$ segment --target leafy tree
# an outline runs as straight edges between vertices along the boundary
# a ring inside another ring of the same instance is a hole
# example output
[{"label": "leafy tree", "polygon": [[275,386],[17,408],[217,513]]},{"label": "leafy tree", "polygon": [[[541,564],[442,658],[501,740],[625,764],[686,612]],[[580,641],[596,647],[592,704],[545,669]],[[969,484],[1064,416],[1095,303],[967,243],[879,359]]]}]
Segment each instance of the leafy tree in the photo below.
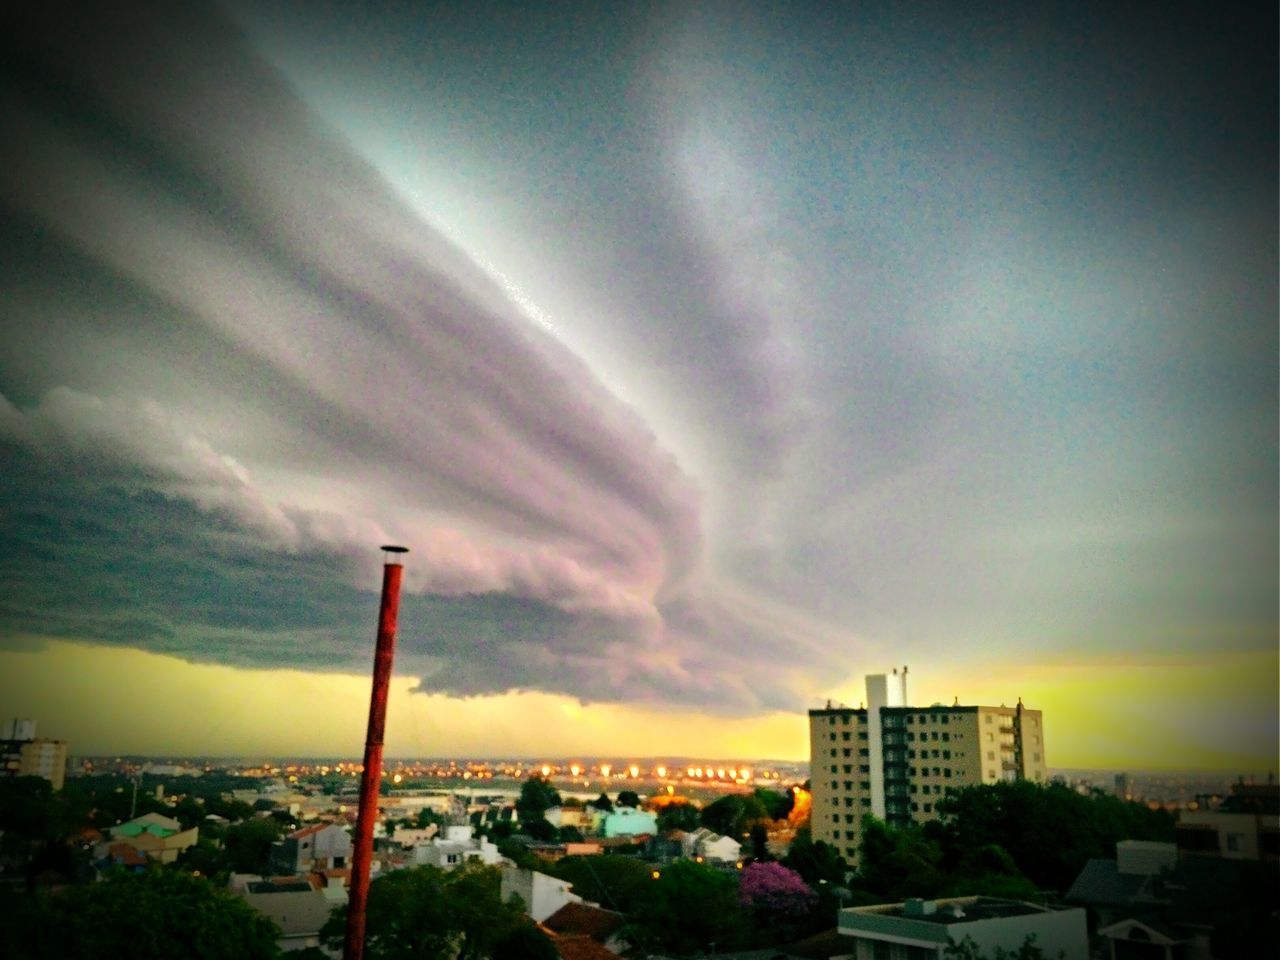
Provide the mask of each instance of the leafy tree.
[{"label": "leafy tree", "polygon": [[889,901],[912,897],[936,897],[942,889],[946,879],[940,867],[942,856],[938,846],[915,826],[895,830],[870,814],[863,816],[860,869],[856,885]]},{"label": "leafy tree", "polygon": [[790,791],[780,792],[764,787],[757,787],[753,794],[763,807],[769,819],[776,820],[785,820],[792,811],[795,801],[794,793]]},{"label": "leafy tree", "polygon": [[521,825],[524,833],[537,840],[544,841],[555,841],[559,836],[559,830],[539,815],[536,819],[523,820]]},{"label": "leafy tree", "polygon": [[613,855],[565,856],[548,868],[552,874],[572,884],[574,892],[585,899],[620,912],[630,912],[651,883],[651,867],[633,858]]},{"label": "leafy tree", "polygon": [[823,883],[830,885],[843,885],[849,869],[848,865],[835,849],[822,841],[813,841],[809,827],[802,827],[797,832],[782,863],[799,873],[811,886]]},{"label": "leafy tree", "polygon": [[231,870],[231,860],[226,850],[202,834],[196,843],[183,851],[178,855],[175,865],[181,870],[198,873],[219,884],[224,884]]},{"label": "leafy tree", "polygon": [[238,873],[267,873],[272,844],[281,838],[285,832],[282,824],[271,817],[250,819],[228,827],[223,841],[231,870]]},{"label": "leafy tree", "polygon": [[624,928],[623,937],[645,952],[663,952],[684,955],[700,952],[716,952],[736,948],[747,940],[749,928],[737,898],[735,879],[707,865],[689,861],[679,861],[662,869],[641,893],[631,913],[631,922]]},{"label": "leafy tree", "polygon": [[582,842],[584,839],[582,832],[576,826],[570,825],[559,827],[559,838],[561,842]]},{"label": "leafy tree", "polygon": [[623,790],[618,793],[616,802],[617,806],[635,809],[640,806],[640,798],[637,792],[633,790]]},{"label": "leafy tree", "polygon": [[750,826],[750,844],[752,856],[758,861],[768,861],[773,859],[767,848],[768,838],[767,829],[763,822],[756,822]]},{"label": "leafy tree", "polygon": [[796,872],[778,863],[750,863],[743,869],[739,890],[739,900],[742,905],[758,915],[802,916],[808,913],[816,901],[816,896],[812,890]]},{"label": "leafy tree", "polygon": [[493,949],[492,960],[559,960],[559,955],[552,941],[533,924],[525,923],[516,927],[496,942]]},{"label": "leafy tree", "polygon": [[607,793],[602,791],[600,795],[592,804],[596,809],[607,813],[614,811],[614,805],[612,800],[608,797]]},{"label": "leafy tree", "polygon": [[736,838],[742,838],[747,833],[751,824],[760,820],[767,820],[768,816],[763,804],[754,794],[732,794],[720,798],[703,808],[701,812],[701,820],[703,825],[717,833]]},{"label": "leafy tree", "polygon": [[[370,887],[366,913],[365,957],[371,960],[476,960],[490,956],[498,943],[526,922],[518,902],[503,903],[500,894],[500,874],[496,868],[470,863],[448,873],[429,866],[391,872],[374,880]],[[337,908],[322,929],[321,938],[332,949],[340,948],[345,932],[345,908]]]},{"label": "leafy tree", "polygon": [[159,869],[136,873],[115,873],[102,882],[72,887],[57,893],[13,899],[1,910],[7,921],[0,925],[0,955],[17,960],[97,960],[104,957],[129,957],[133,960],[168,960],[178,956],[195,960],[271,960],[280,956],[277,946],[278,928],[239,897],[213,887],[206,879]]},{"label": "leafy tree", "polygon": [[428,807],[423,807],[418,812],[412,825],[419,829],[424,829],[433,823],[441,827],[444,823],[444,818],[435,811]]},{"label": "leafy tree", "polygon": [[1063,784],[1038,785],[1027,780],[968,787],[942,799],[938,806],[940,821],[930,825],[930,836],[940,844],[945,869],[955,869],[968,853],[996,843],[1005,849],[1022,873],[1038,888],[1065,891],[1091,857],[1114,857],[1114,843],[1123,839],[1173,841],[1174,821],[1168,812],[1130,803],[1098,791],[1082,796]]},{"label": "leafy tree", "polygon": [[521,822],[527,824],[532,821],[544,820],[545,810],[560,805],[561,798],[548,779],[534,775],[523,783],[520,795],[515,804],[517,814]]},{"label": "leafy tree", "polygon": [[691,803],[681,801],[666,804],[659,810],[657,818],[657,826],[660,831],[678,830],[691,831],[695,830],[701,825],[700,810]]}]

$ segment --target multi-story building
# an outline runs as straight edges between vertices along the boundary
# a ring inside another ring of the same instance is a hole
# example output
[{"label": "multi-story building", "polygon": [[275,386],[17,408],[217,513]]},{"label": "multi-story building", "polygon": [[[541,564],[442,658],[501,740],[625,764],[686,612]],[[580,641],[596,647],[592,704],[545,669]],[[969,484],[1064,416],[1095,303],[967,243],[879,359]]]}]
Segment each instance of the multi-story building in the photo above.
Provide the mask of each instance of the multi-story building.
[{"label": "multi-story building", "polygon": [[55,791],[63,788],[67,763],[67,745],[64,741],[36,738],[36,724],[34,720],[15,719],[0,724],[0,776],[39,776],[51,782]]},{"label": "multi-story building", "polygon": [[852,864],[857,861],[863,815],[870,813],[896,827],[937,818],[937,804],[946,794],[963,787],[1019,779],[1047,781],[1042,712],[1024,708],[1020,699],[1014,708],[936,704],[926,707],[907,706],[905,666],[891,681],[884,675],[867,676],[867,706],[856,709],[832,705],[809,712],[812,798],[811,829],[814,841],[824,841]]}]

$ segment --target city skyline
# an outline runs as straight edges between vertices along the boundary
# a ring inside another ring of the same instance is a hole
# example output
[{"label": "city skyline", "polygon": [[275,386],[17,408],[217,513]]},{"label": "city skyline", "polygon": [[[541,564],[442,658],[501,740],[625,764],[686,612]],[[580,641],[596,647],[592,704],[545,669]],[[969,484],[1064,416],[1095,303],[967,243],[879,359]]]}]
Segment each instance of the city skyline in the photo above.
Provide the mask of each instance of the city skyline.
[{"label": "city skyline", "polygon": [[12,48],[0,79],[15,134],[3,155],[6,319],[0,332],[0,712],[33,717],[80,753],[351,755],[363,738],[382,542],[409,546],[387,752],[422,756],[669,752],[681,738],[707,757],[807,756],[807,711],[828,699],[857,705],[864,676],[909,663],[919,703],[1025,703],[1044,712],[1049,766],[1267,771],[1277,755],[1276,102],[1270,25],[1186,10],[1157,21],[1113,11],[1049,14],[990,5],[971,10],[685,7],[544,12],[509,6],[360,8],[249,2],[172,10],[71,8],[8,13]]}]

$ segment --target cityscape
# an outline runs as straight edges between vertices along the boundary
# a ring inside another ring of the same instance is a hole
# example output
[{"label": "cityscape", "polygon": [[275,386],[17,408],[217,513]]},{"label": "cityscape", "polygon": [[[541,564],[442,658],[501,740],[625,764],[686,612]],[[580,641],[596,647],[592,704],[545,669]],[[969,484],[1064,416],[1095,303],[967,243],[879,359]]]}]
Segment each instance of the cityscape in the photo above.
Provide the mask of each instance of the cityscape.
[{"label": "cityscape", "polygon": [[0,11],[0,742],[0,959],[31,960],[1256,960],[1280,952],[1280,73],[1275,6],[1213,6],[690,2],[626,3],[50,0]]}]

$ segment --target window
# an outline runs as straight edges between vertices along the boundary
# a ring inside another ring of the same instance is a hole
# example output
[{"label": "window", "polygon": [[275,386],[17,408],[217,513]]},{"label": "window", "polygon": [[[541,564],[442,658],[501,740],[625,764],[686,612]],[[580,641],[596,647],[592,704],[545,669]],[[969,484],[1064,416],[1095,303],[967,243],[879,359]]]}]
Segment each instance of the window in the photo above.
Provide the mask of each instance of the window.
[{"label": "window", "polygon": [[833,747],[830,752],[832,757],[835,757],[837,754],[837,750]]},{"label": "window", "polygon": [[862,764],[859,768],[859,772],[865,774],[870,774],[870,766],[867,764]]},{"label": "window", "polygon": [[919,717],[919,721],[922,725],[923,724],[925,723],[927,719],[926,715],[920,715]]},{"label": "window", "polygon": [[850,740],[850,732],[846,731],[842,733],[842,739],[846,742]]},{"label": "window", "polygon": [[941,771],[939,767],[933,767],[933,775],[936,777],[941,776]]},{"label": "window", "polygon": [[[843,756],[847,758],[852,756],[852,750],[849,748],[843,748]],[[833,753],[834,756],[834,750]]]},{"label": "window", "polygon": [[945,742],[949,742],[950,738],[949,732],[943,732],[941,739]]},{"label": "window", "polygon": [[914,766],[910,767],[908,771],[909,775],[913,777],[917,775],[917,770]]},{"label": "window", "polygon": [[908,759],[916,759],[916,753],[913,749],[907,751],[907,755]]},{"label": "window", "polygon": [[844,819],[846,824],[853,824],[855,819],[852,814],[847,814]]},{"label": "window", "polygon": [[952,778],[952,768],[944,768],[943,773],[944,778]]},{"label": "window", "polygon": [[985,723],[989,725],[993,722],[993,717],[990,713],[985,716]]},{"label": "window", "polygon": [[870,798],[863,797],[861,801],[862,806],[868,808],[871,806],[871,802]]},{"label": "window", "polygon": [[994,742],[994,733],[987,731],[986,738],[988,742]]},{"label": "window", "polygon": [[844,797],[844,805],[847,807],[853,807],[853,798],[849,797]]},{"label": "window", "polygon": [[859,757],[869,757],[869,748],[863,748],[859,750]]},{"label": "window", "polygon": [[837,765],[831,765],[830,770],[831,773],[837,773],[838,769]]},{"label": "window", "polygon": [[859,731],[858,735],[859,741],[868,741],[868,733],[865,731]]},{"label": "window", "polygon": [[834,741],[836,740],[836,736],[835,732],[830,733],[830,738],[833,742]]},{"label": "window", "polygon": [[918,792],[917,784],[909,784],[909,793],[914,794]]},{"label": "window", "polygon": [[[848,774],[852,773],[852,764],[844,764],[844,773]],[[834,768],[833,771],[834,773]]]},{"label": "window", "polygon": [[838,782],[836,781],[832,781],[831,784],[831,789],[833,790],[837,790],[839,789]]},{"label": "window", "polygon": [[860,784],[861,789],[865,791],[870,790],[870,782],[866,780],[862,780]]},{"label": "window", "polygon": [[994,751],[987,751],[987,757],[988,761],[995,761],[995,755]]},{"label": "window", "polygon": [[836,722],[835,718],[836,717],[832,716],[829,719],[829,725],[834,726]]},{"label": "window", "polygon": [[909,731],[906,736],[907,741],[911,742],[915,742],[915,734]]},{"label": "window", "polygon": [[[949,719],[950,719],[948,715],[943,715],[941,718],[941,723],[945,725],[949,723]],[[944,736],[945,739],[945,733]]]},{"label": "window", "polygon": [[918,804],[915,802],[911,802],[910,809],[914,812],[918,810]]},{"label": "window", "polygon": [[842,716],[841,721],[843,725],[849,725],[850,721],[850,718],[847,714]]},{"label": "window", "polygon": [[942,758],[947,760],[951,759],[951,750],[943,750],[942,753]]},{"label": "window", "polygon": [[939,740],[939,734],[936,730],[931,733],[931,740],[935,741]]},{"label": "window", "polygon": [[1033,753],[1033,762],[1037,763],[1041,761],[1041,757],[1040,753],[1036,752],[1037,753]]},{"label": "window", "polygon": [[932,812],[932,803],[923,803],[923,809],[926,814]]},{"label": "window", "polygon": [[853,781],[845,781],[844,786],[846,791],[853,791]]}]

